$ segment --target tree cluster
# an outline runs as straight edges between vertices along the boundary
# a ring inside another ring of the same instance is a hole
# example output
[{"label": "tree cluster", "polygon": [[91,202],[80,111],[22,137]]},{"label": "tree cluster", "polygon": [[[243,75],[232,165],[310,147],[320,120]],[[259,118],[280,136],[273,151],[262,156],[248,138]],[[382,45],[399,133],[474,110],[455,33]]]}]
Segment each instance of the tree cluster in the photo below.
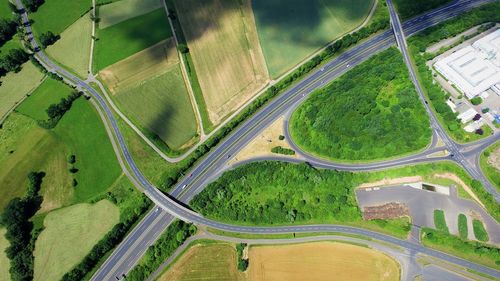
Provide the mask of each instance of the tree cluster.
[{"label": "tree cluster", "polygon": [[7,42],[12,39],[12,37],[16,34],[17,30],[17,24],[16,22],[12,20],[0,19],[0,47],[4,45]]},{"label": "tree cluster", "polygon": [[60,39],[60,35],[57,35],[50,31],[47,32],[43,33],[42,33],[39,38],[41,45],[45,48],[53,44],[58,40]]},{"label": "tree cluster", "polygon": [[26,7],[29,12],[36,12],[41,5],[46,1],[44,0],[22,0],[23,5]]},{"label": "tree cluster", "polygon": [[298,145],[317,154],[336,159],[359,160],[368,160],[388,157],[417,150],[426,146],[431,135],[428,118],[409,77],[401,55],[395,48],[391,48],[371,58],[367,61],[355,67],[338,79],[324,88],[317,91],[296,110],[290,121],[292,136]]},{"label": "tree cluster", "polygon": [[28,189],[24,198],[15,198],[10,201],[6,207],[2,216],[2,223],[6,228],[6,237],[10,245],[6,250],[6,254],[10,261],[10,276],[13,281],[27,281],[33,279],[33,255],[34,243],[37,235],[32,234],[33,228],[33,224],[30,220],[35,213],[39,210],[43,199],[38,193],[40,189],[43,177],[45,176],[45,172],[33,172],[28,175]]},{"label": "tree cluster", "polygon": [[39,125],[45,128],[50,129],[55,127],[59,121],[63,116],[71,107],[73,102],[82,95],[82,92],[75,91],[66,98],[62,98],[58,104],[51,104],[46,111],[49,118],[48,120],[39,121]]},{"label": "tree cluster", "polygon": [[247,257],[247,259],[245,259],[243,254],[244,250],[247,246],[247,244],[245,243],[240,243],[236,245],[237,255],[237,264],[238,270],[243,272],[247,269],[249,265],[249,261]]},{"label": "tree cluster", "polygon": [[28,53],[26,53],[23,49],[17,48],[15,49],[11,49],[6,55],[1,58],[0,59],[0,77],[5,75],[9,72],[15,71],[16,72],[20,70],[21,69],[21,65],[28,61],[30,57]]},{"label": "tree cluster", "polygon": [[134,267],[132,271],[130,271],[126,279],[139,281],[146,280],[153,271],[157,269],[159,265],[173,253],[179,246],[183,244],[185,240],[196,232],[196,228],[193,224],[188,224],[182,221],[174,221],[165,231],[155,243],[155,244],[149,247],[144,256],[136,267]]}]

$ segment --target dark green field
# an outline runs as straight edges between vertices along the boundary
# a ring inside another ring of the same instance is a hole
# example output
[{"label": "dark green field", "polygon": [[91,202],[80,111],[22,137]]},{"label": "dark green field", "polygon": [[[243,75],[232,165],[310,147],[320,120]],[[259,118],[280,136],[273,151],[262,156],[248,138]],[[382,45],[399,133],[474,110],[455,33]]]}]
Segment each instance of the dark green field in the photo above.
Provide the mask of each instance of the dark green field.
[{"label": "dark green field", "polygon": [[164,9],[160,8],[152,12],[127,20],[115,25],[98,31],[95,53],[94,63],[96,72],[114,63],[126,58],[135,53],[151,46],[159,42],[172,36],[171,30]]},{"label": "dark green field", "polygon": [[317,91],[296,110],[290,121],[291,134],[295,143],[306,151],[324,158],[339,160],[370,160],[388,158],[417,151],[424,148],[430,140],[431,132],[427,115],[408,76],[407,69],[398,50],[392,48],[373,57],[364,63],[354,68],[335,81],[324,88]]}]

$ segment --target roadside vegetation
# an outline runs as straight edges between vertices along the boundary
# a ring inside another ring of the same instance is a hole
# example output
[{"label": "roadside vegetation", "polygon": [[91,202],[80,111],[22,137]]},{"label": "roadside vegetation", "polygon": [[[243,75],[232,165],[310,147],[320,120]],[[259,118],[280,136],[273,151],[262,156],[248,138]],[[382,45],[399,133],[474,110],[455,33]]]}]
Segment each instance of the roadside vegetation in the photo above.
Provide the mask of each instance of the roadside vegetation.
[{"label": "roadside vegetation", "polygon": [[[480,166],[483,172],[493,185],[495,186],[498,191],[500,191],[500,171],[499,167],[500,163],[500,141],[499,141],[489,147],[485,150],[483,152],[480,157]],[[495,164],[493,164],[496,163],[496,167]]]},{"label": "roadside vegetation", "polygon": [[467,217],[463,214],[459,214],[458,217],[458,225],[459,237],[464,240],[467,240],[468,238],[468,232]]},{"label": "roadside vegetation", "polygon": [[464,259],[473,262],[485,265],[493,268],[500,269],[500,249],[494,246],[479,242],[467,241],[456,236],[444,233],[438,230],[427,228],[422,228],[422,241],[424,245],[453,255]]},{"label": "roadside vegetation", "polygon": [[111,26],[97,31],[97,37],[94,54],[94,70],[98,71],[117,62],[172,36],[168,21],[164,9],[161,8],[143,15],[126,20]]},{"label": "roadside vegetation", "polygon": [[443,210],[434,210],[434,224],[436,229],[440,231],[445,233],[449,233],[449,231],[448,227],[446,223],[445,216]]},{"label": "roadside vegetation", "polygon": [[434,9],[452,1],[453,0],[420,0],[416,1],[398,0],[394,0],[394,4],[397,9],[399,17],[403,20],[405,20],[417,15],[421,14],[426,11]]},{"label": "roadside vegetation", "polygon": [[286,2],[274,0],[258,0],[252,2],[252,6],[260,42],[271,78],[276,78],[295,66],[319,49],[335,39],[351,31],[363,23],[375,1],[369,0],[326,0],[300,1]]},{"label": "roadside vegetation", "polygon": [[401,55],[397,49],[391,48],[371,58],[367,61],[357,66],[330,84],[314,93],[294,112],[290,121],[291,134],[296,144],[312,154],[331,159],[342,160],[371,160],[387,158],[420,150],[428,144],[431,136],[431,131],[429,127],[429,120],[410,79]]},{"label": "roadside vegetation", "polygon": [[484,242],[486,242],[490,239],[489,238],[488,234],[483,224],[482,221],[478,220],[479,219],[474,219],[472,222],[474,234],[477,240]]},{"label": "roadside vegetation", "polygon": [[181,221],[174,221],[165,231],[155,243],[155,244],[149,247],[145,254],[140,260],[138,264],[128,273],[127,278],[128,280],[139,281],[146,280],[159,266],[164,261],[181,245],[182,245],[187,238],[196,233],[196,227],[193,225],[185,223]]},{"label": "roadside vegetation", "polygon": [[429,28],[409,38],[408,41],[409,48],[417,68],[420,80],[428,98],[439,120],[449,135],[458,142],[466,142],[475,140],[487,135],[480,136],[474,133],[468,133],[463,130],[460,121],[456,118],[457,114],[452,112],[446,102],[450,94],[446,92],[435,82],[431,71],[425,63],[441,53],[439,52],[431,54],[424,52],[428,47],[435,43],[445,39],[450,38],[478,25],[489,22],[496,22],[500,21],[500,13],[498,13],[500,6],[500,2],[494,2],[480,7],[458,16],[452,19]]}]

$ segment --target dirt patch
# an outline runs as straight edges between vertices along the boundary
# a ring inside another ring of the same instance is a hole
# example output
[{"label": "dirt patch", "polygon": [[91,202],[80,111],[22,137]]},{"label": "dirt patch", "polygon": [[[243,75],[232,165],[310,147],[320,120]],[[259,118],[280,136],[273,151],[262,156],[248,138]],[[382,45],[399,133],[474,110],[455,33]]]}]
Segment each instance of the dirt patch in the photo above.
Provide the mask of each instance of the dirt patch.
[{"label": "dirt patch", "polygon": [[173,38],[164,40],[153,46],[137,53],[104,69],[99,72],[99,75],[107,86],[113,95],[116,95],[119,91],[121,89],[127,88],[138,84],[164,72],[169,69],[169,67],[179,62],[179,59]]},{"label": "dirt patch", "polygon": [[313,243],[289,245],[269,246],[255,246],[250,248],[249,257],[249,274],[250,280],[257,281],[288,280],[286,281],[305,280],[311,281],[318,280],[363,280],[367,281],[374,280],[399,280],[399,268],[397,262],[382,253],[371,249],[353,245],[333,242],[319,242]]},{"label": "dirt patch", "polygon": [[364,183],[359,186],[359,188],[367,188],[381,186],[392,185],[405,184],[410,183],[421,182],[423,177],[419,176],[412,176],[410,177],[391,178],[387,178],[374,182],[368,183]]},{"label": "dirt patch", "polygon": [[487,161],[489,165],[493,167],[497,170],[500,171],[500,147],[496,149],[495,149],[489,156]]},{"label": "dirt patch", "polygon": [[406,204],[392,202],[387,204],[376,206],[363,207],[363,220],[382,219],[388,219],[399,218],[405,216],[409,216],[409,210]]},{"label": "dirt patch", "polygon": [[[278,146],[291,149],[286,139],[280,140],[279,137],[280,135],[284,135],[284,117],[280,117],[279,119],[274,122],[268,127],[263,131],[257,135],[254,139],[241,150],[238,153],[228,164],[234,164],[237,162],[257,157],[271,156],[275,156],[279,155],[271,152],[271,148]],[[288,157],[299,157],[296,155],[292,155]]]},{"label": "dirt patch", "polygon": [[463,182],[459,177],[454,174],[450,173],[445,173],[443,174],[434,174],[433,176],[437,178],[442,178],[449,179],[455,182],[461,186],[474,200],[484,208],[485,208],[484,204],[483,204],[471,189],[468,185]]},{"label": "dirt patch", "polygon": [[210,120],[215,124],[219,123],[223,118],[241,106],[267,84],[269,80],[265,62],[260,46],[250,0],[237,1],[231,0],[209,0],[204,1],[194,0],[176,0],[175,3],[180,21],[188,43],[205,101]]}]

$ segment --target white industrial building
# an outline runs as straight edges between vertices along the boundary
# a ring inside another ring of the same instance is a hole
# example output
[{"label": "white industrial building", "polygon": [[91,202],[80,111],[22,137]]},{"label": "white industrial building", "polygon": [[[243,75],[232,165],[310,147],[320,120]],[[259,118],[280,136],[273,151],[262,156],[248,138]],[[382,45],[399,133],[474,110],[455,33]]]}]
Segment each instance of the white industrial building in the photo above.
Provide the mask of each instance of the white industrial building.
[{"label": "white industrial building", "polygon": [[435,64],[435,68],[470,99],[481,94],[490,88],[496,93],[500,95],[500,28],[494,32],[476,41],[472,45],[461,49],[439,60]]}]

